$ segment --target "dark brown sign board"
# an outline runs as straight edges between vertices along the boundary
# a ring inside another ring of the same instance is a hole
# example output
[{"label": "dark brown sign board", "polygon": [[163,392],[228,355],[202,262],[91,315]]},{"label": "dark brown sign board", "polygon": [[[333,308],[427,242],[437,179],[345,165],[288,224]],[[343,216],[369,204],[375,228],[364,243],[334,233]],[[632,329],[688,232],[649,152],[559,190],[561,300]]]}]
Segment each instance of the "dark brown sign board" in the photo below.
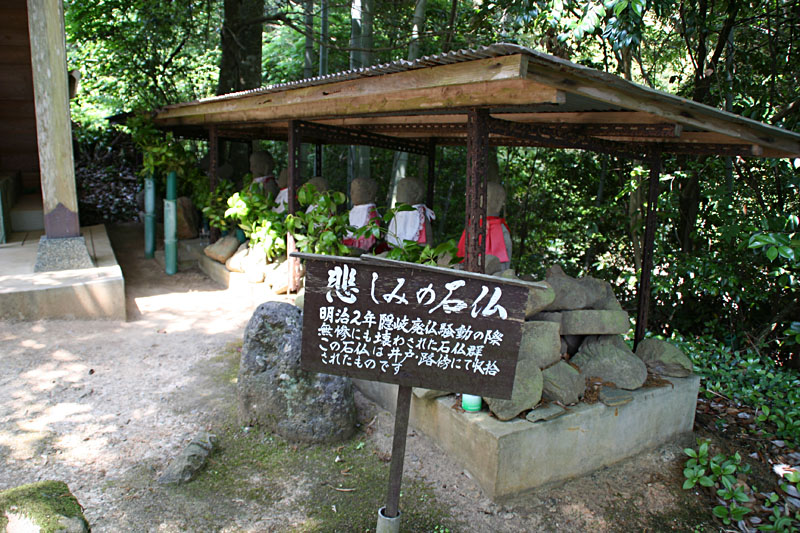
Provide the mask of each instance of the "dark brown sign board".
[{"label": "dark brown sign board", "polygon": [[523,283],[485,275],[366,256],[351,258],[296,253],[295,256],[306,259],[306,272],[301,366],[306,370],[370,380],[506,399],[511,398],[528,290]]}]

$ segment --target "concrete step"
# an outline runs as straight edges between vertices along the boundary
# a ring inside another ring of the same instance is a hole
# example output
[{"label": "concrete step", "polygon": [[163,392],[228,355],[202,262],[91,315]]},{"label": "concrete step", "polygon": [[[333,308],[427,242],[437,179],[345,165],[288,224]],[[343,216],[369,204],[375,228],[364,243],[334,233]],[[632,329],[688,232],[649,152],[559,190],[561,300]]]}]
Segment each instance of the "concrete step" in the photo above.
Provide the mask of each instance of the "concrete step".
[{"label": "concrete step", "polygon": [[22,232],[44,230],[42,197],[38,194],[26,194],[19,197],[16,203],[10,210],[10,224],[12,232]]}]

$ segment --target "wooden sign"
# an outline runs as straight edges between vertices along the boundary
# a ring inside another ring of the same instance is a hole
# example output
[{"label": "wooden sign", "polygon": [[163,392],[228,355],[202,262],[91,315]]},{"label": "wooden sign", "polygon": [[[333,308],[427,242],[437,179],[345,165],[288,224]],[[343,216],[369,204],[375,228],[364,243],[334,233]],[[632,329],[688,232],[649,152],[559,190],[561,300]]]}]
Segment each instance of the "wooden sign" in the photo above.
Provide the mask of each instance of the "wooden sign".
[{"label": "wooden sign", "polygon": [[511,398],[528,288],[514,281],[485,275],[364,256],[360,259],[295,253],[306,260],[306,276],[301,364],[305,370],[342,375],[361,379],[451,391],[505,399]]}]

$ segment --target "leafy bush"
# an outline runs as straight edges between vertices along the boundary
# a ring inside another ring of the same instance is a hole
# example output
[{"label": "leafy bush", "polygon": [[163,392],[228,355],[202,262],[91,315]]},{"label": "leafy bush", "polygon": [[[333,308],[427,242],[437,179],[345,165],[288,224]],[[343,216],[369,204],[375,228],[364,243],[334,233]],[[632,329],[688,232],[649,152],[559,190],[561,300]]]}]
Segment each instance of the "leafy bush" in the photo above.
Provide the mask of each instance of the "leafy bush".
[{"label": "leafy bush", "polygon": [[739,404],[752,407],[759,413],[756,419],[759,429],[765,433],[794,443],[794,447],[800,447],[800,376],[796,371],[778,366],[774,360],[754,350],[734,351],[709,336],[690,339],[674,334],[671,340],[683,349],[692,360],[695,372],[700,375],[708,398],[716,393],[724,396]]},{"label": "leafy bush", "polygon": [[685,462],[683,490],[689,490],[699,485],[719,505],[713,506],[712,513],[726,525],[743,520],[746,515],[755,512],[764,516],[758,518],[757,531],[769,531],[794,532],[800,524],[800,510],[796,509],[792,512],[794,505],[791,499],[798,495],[797,488],[800,477],[800,471],[782,464],[774,469],[780,477],[778,481],[779,492],[760,492],[757,487],[745,481],[751,472],[750,466],[742,463],[742,458],[738,452],[731,456],[717,454],[711,457],[711,442],[698,440],[698,448],[688,448],[683,451],[690,458]]},{"label": "leafy bush", "polygon": [[[337,214],[339,207],[345,203],[346,198],[343,193],[336,191],[317,192],[313,185],[306,183],[298,192],[298,199],[301,209],[293,215],[287,215],[286,220],[287,229],[294,236],[298,250],[302,252],[309,253],[332,255],[349,255],[349,248],[341,243],[350,228],[348,213]],[[308,212],[306,208],[312,205],[313,209]]]}]

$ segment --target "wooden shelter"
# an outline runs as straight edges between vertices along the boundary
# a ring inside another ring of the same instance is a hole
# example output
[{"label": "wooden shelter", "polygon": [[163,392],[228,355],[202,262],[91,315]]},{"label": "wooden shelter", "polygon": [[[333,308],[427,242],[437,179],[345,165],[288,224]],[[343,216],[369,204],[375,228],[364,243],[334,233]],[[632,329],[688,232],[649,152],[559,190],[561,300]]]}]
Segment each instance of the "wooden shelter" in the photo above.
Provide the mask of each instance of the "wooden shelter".
[{"label": "wooden shelter", "polygon": [[[288,140],[289,146],[289,186],[292,191],[299,182],[300,143],[366,145],[429,155],[428,196],[433,198],[435,146],[467,144],[467,188],[466,192],[467,270],[483,272],[482,221],[486,215],[486,179],[488,146],[535,146],[578,149],[608,153],[649,162],[651,167],[635,342],[642,338],[646,329],[661,153],[754,157],[800,157],[800,135],[669,94],[638,85],[615,76],[516,45],[496,44],[486,47],[391,63],[168,106],[155,112],[155,124],[184,136],[209,139],[212,159],[210,180],[215,183],[216,142],[219,138]],[[294,212],[294,194],[290,194],[289,212]]]}]

